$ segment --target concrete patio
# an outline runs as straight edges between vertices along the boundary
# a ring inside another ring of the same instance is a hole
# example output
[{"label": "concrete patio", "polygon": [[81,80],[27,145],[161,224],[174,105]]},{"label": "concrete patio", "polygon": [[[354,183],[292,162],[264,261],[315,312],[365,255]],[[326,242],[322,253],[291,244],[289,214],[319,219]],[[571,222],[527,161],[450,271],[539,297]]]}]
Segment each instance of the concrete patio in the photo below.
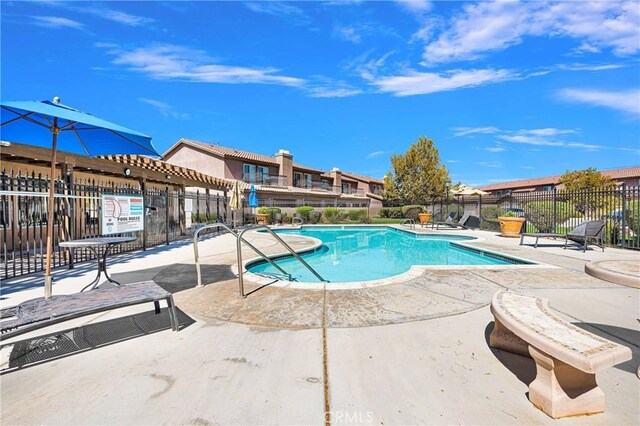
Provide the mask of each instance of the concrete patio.
[{"label": "concrete patio", "polygon": [[[177,333],[169,331],[169,314],[154,315],[151,306],[141,305],[71,321],[14,338],[0,353],[2,368],[17,368],[0,376],[2,424],[322,424],[328,407],[332,424],[614,424],[637,424],[640,418],[640,382],[635,374],[640,360],[640,290],[603,281],[586,274],[583,267],[588,261],[625,260],[640,262],[640,253],[614,249],[581,251],[543,244],[536,249],[481,231],[464,231],[482,238],[467,244],[535,261],[539,265],[519,267],[423,268],[389,286],[334,290],[289,288],[246,282],[247,299],[239,298],[235,268],[235,240],[229,235],[210,236],[201,243],[204,288],[197,288],[192,244],[184,242],[110,258],[109,273],[124,284],[151,279],[174,294],[184,329]],[[598,382],[606,394],[607,409],[604,414],[555,421],[531,405],[525,393],[536,372],[532,360],[488,347],[488,337],[493,321],[488,305],[494,292],[505,288],[550,299],[551,306],[561,316],[587,330],[631,348],[634,359],[598,374]],[[10,306],[42,294],[41,275],[2,282],[1,307]],[[75,293],[93,278],[95,267],[91,262],[55,272],[54,294]],[[268,236],[250,232],[250,241],[269,254],[283,251]],[[296,250],[310,246],[309,239],[288,235],[284,237]],[[84,345],[61,344],[60,334]],[[17,356],[27,346],[34,353]]]}]

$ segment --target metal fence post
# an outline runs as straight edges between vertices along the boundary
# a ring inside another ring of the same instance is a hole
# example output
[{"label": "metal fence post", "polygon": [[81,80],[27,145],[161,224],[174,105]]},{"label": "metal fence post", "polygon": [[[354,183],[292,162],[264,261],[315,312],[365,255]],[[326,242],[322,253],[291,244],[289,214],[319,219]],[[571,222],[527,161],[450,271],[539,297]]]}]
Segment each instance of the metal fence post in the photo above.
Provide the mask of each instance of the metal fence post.
[{"label": "metal fence post", "polygon": [[557,188],[554,187],[553,190],[553,227],[551,232],[555,232],[555,231],[557,227]]},{"label": "metal fence post", "polygon": [[627,222],[626,201],[626,184],[627,183],[623,182],[621,187],[622,193],[622,210],[621,233],[621,247],[624,248],[626,247],[626,226]]},{"label": "metal fence post", "polygon": [[147,232],[148,222],[147,218],[149,210],[149,206],[147,206],[147,199],[148,201],[147,195],[145,177],[139,179],[139,184],[142,196],[144,209],[143,210],[143,222],[142,243],[142,247],[143,251],[146,251],[147,245]]},{"label": "metal fence post", "polygon": [[170,214],[169,209],[170,209],[169,205],[170,197],[169,186],[166,186],[166,198],[165,203],[166,201],[165,218],[165,226],[166,244],[168,245],[170,241],[170,233],[169,226]]}]

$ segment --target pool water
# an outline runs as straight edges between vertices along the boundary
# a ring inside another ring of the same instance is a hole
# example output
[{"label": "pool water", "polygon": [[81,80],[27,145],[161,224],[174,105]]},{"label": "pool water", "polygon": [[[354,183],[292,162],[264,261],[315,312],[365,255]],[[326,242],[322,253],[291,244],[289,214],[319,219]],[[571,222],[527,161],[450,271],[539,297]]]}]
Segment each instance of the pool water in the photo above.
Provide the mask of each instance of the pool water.
[{"label": "pool water", "polygon": [[[280,234],[291,234],[314,237],[322,241],[323,245],[315,251],[300,255],[311,266],[328,282],[347,282],[376,280],[403,273],[409,270],[412,265],[505,265],[525,262],[467,247],[455,243],[455,241],[470,240],[475,238],[461,235],[419,235],[388,227],[310,227],[306,226],[299,229],[285,230],[276,230]],[[290,256],[275,259],[275,262],[291,275],[293,281],[312,282],[320,281],[296,259]],[[246,266],[250,272],[265,276],[278,277],[283,274],[266,261],[260,260]]]}]

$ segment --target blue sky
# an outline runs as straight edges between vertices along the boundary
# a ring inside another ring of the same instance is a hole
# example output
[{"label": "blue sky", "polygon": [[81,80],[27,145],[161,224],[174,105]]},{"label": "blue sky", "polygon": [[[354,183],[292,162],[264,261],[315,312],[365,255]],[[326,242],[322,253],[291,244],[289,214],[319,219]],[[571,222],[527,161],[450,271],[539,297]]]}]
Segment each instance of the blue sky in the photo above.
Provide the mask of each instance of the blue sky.
[{"label": "blue sky", "polygon": [[155,146],[161,153],[182,137],[268,154],[283,148],[292,152],[296,162],[328,170],[333,167],[380,178],[390,169],[389,155],[404,152],[421,134],[434,140],[454,182],[476,185],[562,173],[567,169],[627,167],[640,164],[640,2],[393,2],[345,1],[307,2],[2,2],[2,100],[41,100],[59,96],[64,103],[152,136]]}]

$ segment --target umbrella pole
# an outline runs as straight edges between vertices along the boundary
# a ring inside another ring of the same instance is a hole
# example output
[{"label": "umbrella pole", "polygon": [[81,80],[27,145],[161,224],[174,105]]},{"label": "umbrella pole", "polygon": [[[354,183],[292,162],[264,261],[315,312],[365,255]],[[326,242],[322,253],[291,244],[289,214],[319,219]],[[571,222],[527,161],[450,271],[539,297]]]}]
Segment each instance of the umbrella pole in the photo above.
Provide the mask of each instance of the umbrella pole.
[{"label": "umbrella pole", "polygon": [[46,259],[44,295],[45,299],[51,298],[52,294],[52,282],[51,269],[53,250],[53,233],[54,211],[55,181],[57,149],[57,139],[59,130],[57,126],[58,122],[57,116],[54,120],[52,131],[53,136],[52,149],[51,166],[49,192],[48,205],[47,228],[47,250]]}]

